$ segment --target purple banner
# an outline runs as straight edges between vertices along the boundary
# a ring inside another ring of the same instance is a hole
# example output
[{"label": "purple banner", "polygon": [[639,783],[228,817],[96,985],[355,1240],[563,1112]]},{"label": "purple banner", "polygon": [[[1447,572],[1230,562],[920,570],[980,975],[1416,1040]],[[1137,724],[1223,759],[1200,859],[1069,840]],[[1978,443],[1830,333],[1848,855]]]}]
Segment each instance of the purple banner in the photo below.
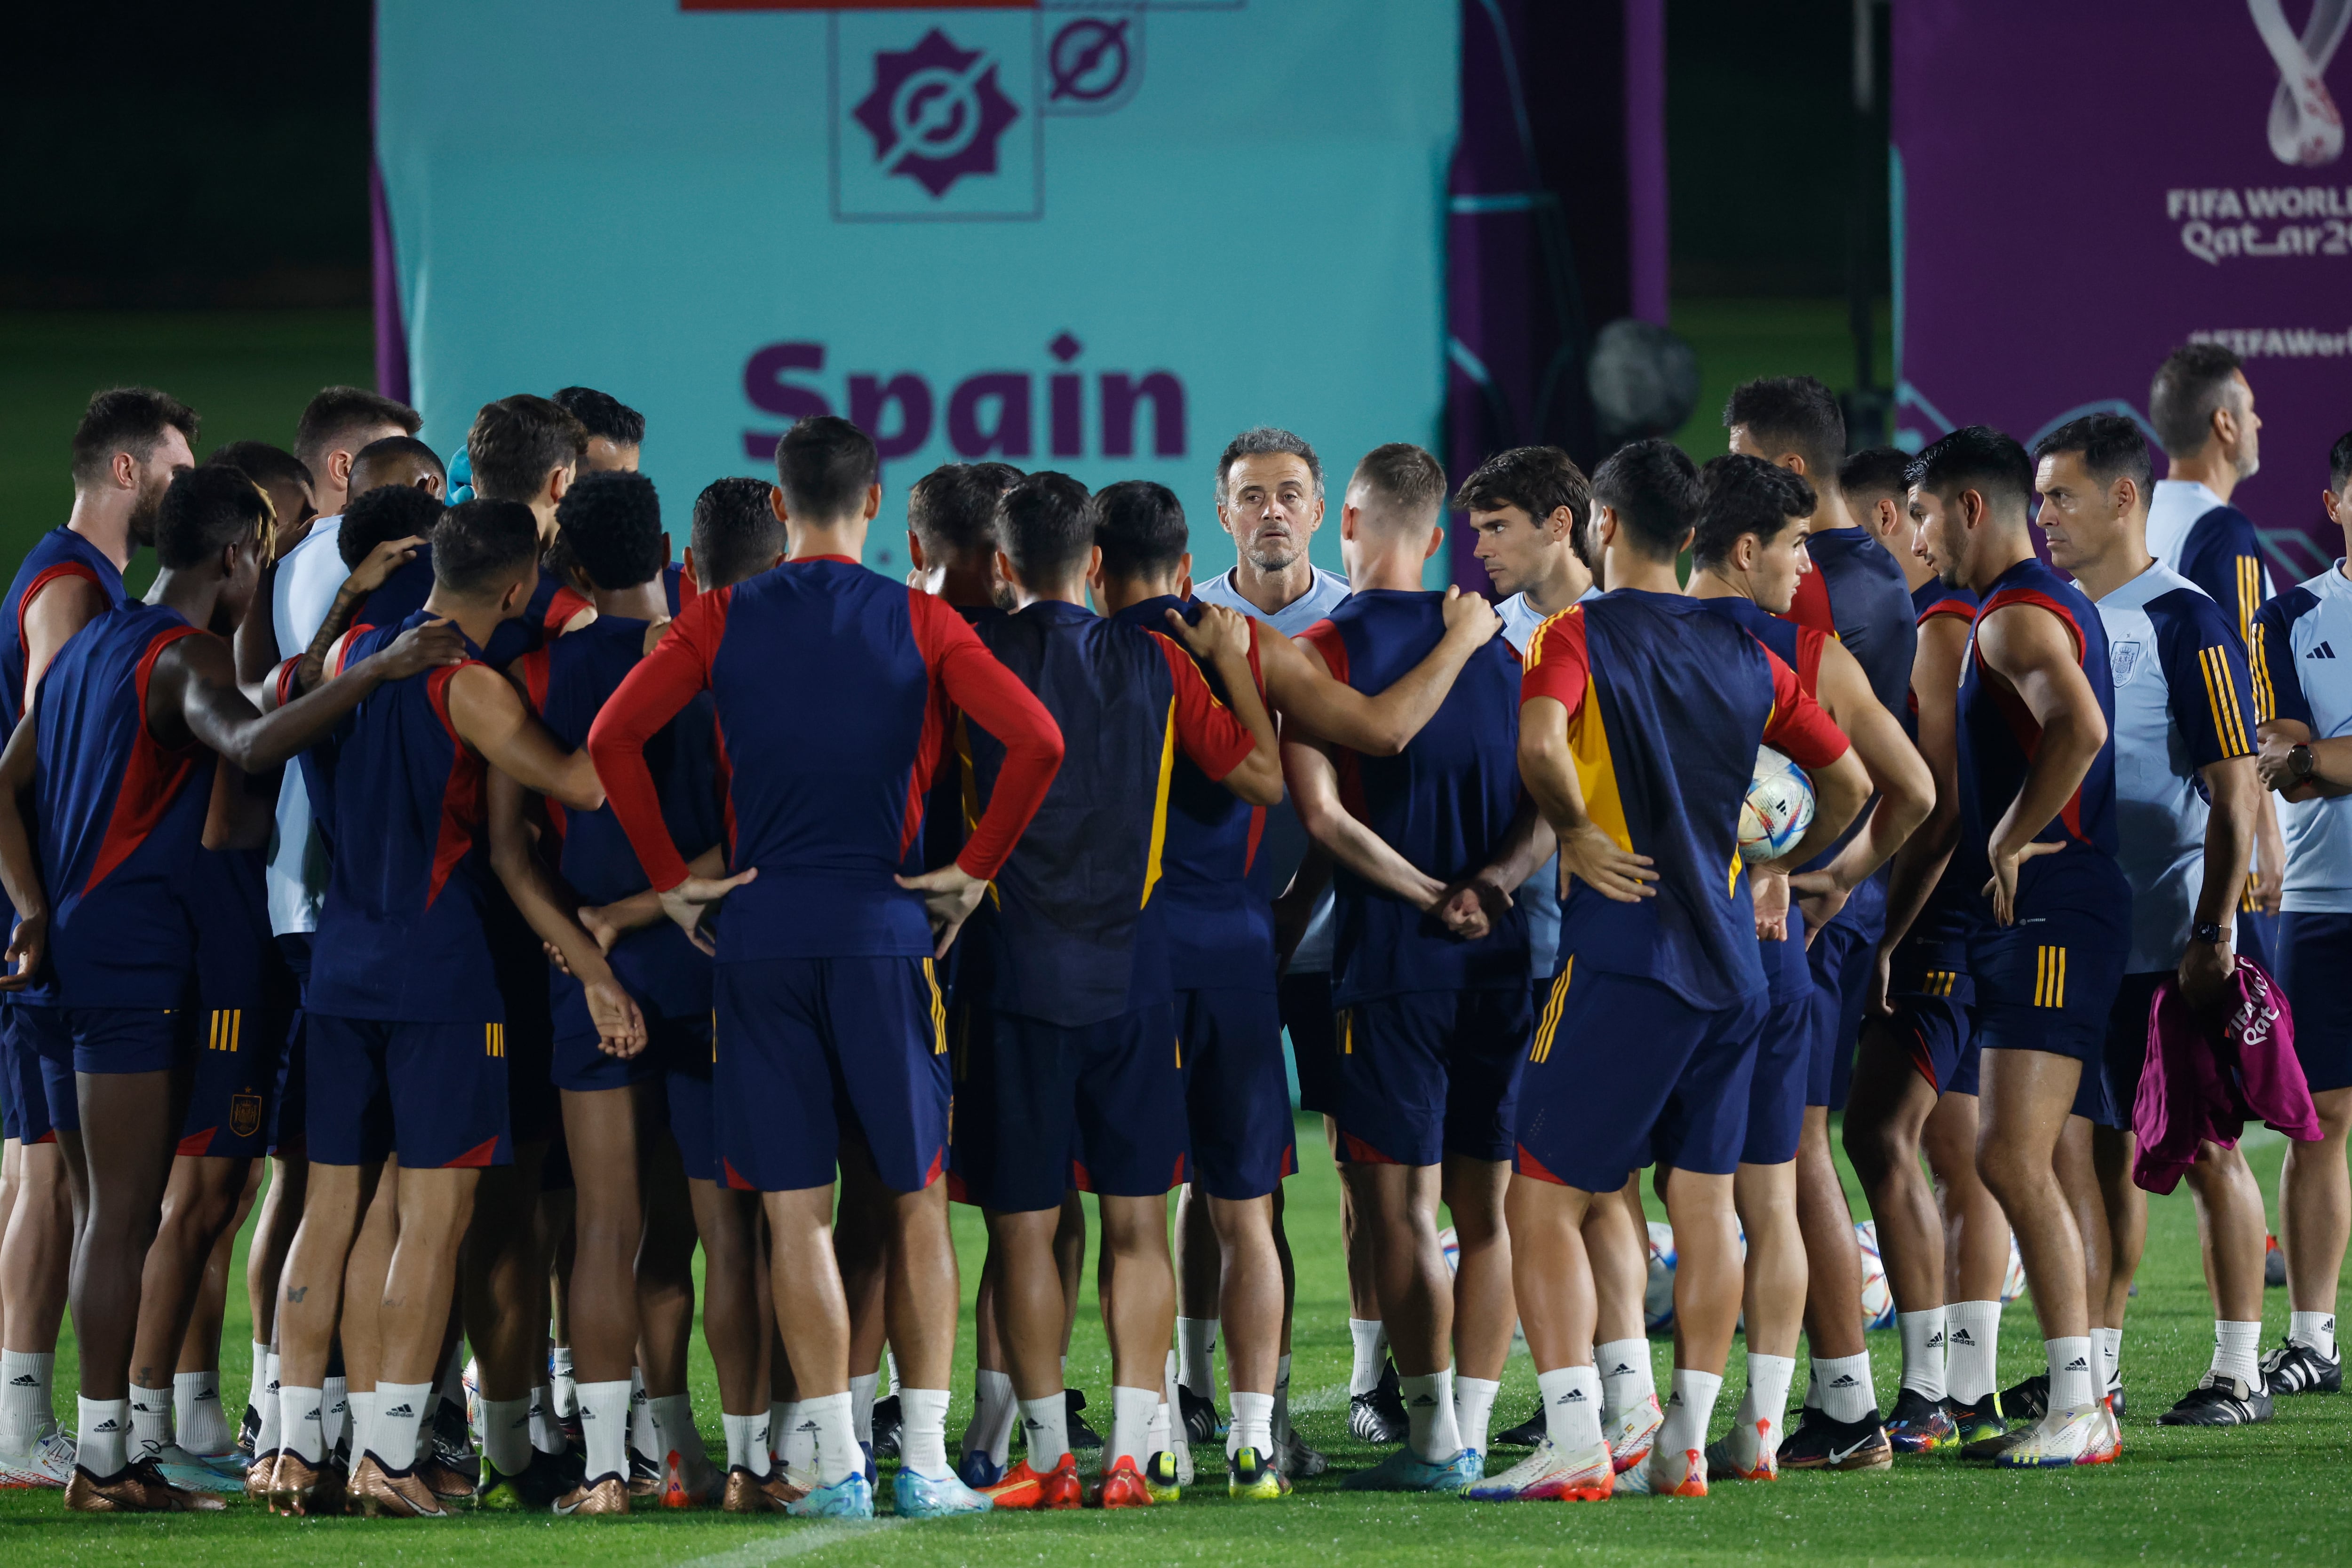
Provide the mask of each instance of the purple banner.
[{"label": "purple banner", "polygon": [[2231,498],[2257,522],[2281,584],[2314,575],[2344,549],[2318,505],[2329,444],[2352,425],[2352,169],[2329,79],[2344,89],[2352,69],[2339,61],[2352,0],[2295,0],[2292,23],[2281,0],[2146,6],[2121,15],[2110,0],[1904,0],[1892,13],[1900,442],[1913,448],[1958,424],[1990,423],[2028,443],[2075,413],[2105,409],[2146,417],[2150,378],[2168,350],[2194,338],[2220,340],[2242,354],[2262,422],[2260,470]]}]

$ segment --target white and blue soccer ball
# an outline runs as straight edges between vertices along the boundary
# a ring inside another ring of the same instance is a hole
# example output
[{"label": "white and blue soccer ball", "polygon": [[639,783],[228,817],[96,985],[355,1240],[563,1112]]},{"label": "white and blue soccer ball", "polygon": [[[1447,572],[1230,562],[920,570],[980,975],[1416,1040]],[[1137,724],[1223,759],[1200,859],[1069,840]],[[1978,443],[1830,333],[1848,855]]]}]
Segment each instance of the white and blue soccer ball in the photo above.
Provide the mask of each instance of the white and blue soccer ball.
[{"label": "white and blue soccer ball", "polygon": [[1860,1307],[1863,1327],[1869,1330],[1891,1328],[1895,1323],[1895,1310],[1878,1243],[1874,1220],[1864,1220],[1854,1224],[1863,1268],[1863,1283]]},{"label": "white and blue soccer ball", "polygon": [[1458,1273],[1460,1252],[1460,1246],[1455,1227],[1448,1226],[1440,1232],[1438,1239],[1444,1262],[1450,1278]]},{"label": "white and blue soccer ball", "polygon": [[1781,859],[1802,840],[1815,815],[1815,795],[1808,776],[1783,754],[1769,746],[1759,748],[1753,768],[1750,788],[1741,806],[1738,841],[1743,854],[1756,861]]},{"label": "white and blue soccer ball", "polygon": [[2000,1300],[2004,1304],[2021,1298],[2026,1293],[2026,1278],[2021,1252],[2012,1231],[2009,1244],[2009,1259],[2000,1292]]},{"label": "white and blue soccer ball", "polygon": [[1675,1272],[1677,1254],[1671,1225],[1653,1219],[1647,1223],[1649,1258],[1644,1302],[1645,1330],[1654,1335],[1671,1332],[1675,1322]]}]

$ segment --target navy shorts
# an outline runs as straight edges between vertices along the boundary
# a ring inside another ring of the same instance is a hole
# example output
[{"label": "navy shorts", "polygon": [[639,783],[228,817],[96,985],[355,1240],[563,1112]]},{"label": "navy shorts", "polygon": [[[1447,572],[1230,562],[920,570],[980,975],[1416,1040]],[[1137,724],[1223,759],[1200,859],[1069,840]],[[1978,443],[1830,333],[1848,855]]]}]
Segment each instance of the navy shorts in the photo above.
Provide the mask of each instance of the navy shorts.
[{"label": "navy shorts", "polygon": [[705,1014],[700,1019],[667,1019],[664,1037],[654,1043],[661,1052],[667,1124],[678,1147],[685,1174],[691,1179],[722,1180],[715,1126],[713,1015]]},{"label": "navy shorts", "polygon": [[210,1009],[203,1013],[205,1033],[195,1058],[189,1101],[176,1153],[187,1156],[252,1158],[265,1154],[269,1146],[269,1103],[277,1088],[288,1016],[294,1010],[289,977],[247,1007]]},{"label": "navy shorts", "polygon": [[1286,973],[1279,981],[1278,998],[1282,1025],[1288,1036],[1298,1084],[1300,1109],[1325,1113],[1335,1113],[1339,1103],[1338,1043],[1328,971]]},{"label": "navy shorts", "polygon": [[1762,991],[1721,1010],[1695,1009],[1669,988],[1645,978],[1590,970],[1579,978],[1572,957],[1552,986],[1520,1085],[1514,1166],[1518,1174],[1598,1193],[1617,1191],[1639,1167],[1656,1163],[1703,1175],[1731,1175],[1742,1153],[1757,1039],[1770,1009]]},{"label": "navy shorts", "polygon": [[1774,1166],[1793,1160],[1797,1155],[1805,1109],[1811,1038],[1809,1027],[1811,992],[1790,1001],[1769,1003],[1755,1054],[1748,1103],[1746,1130],[1738,1162],[1744,1165]]},{"label": "navy shorts", "polygon": [[276,1155],[289,1149],[299,1155],[305,1136],[308,1091],[305,1004],[313,938],[311,933],[287,933],[276,937],[278,953],[294,984],[296,1004],[286,1024],[269,1108],[268,1153]]},{"label": "navy shorts", "polygon": [[715,970],[714,1100],[724,1179],[736,1189],[778,1192],[820,1187],[835,1181],[844,1136],[864,1143],[884,1184],[902,1193],[923,1189],[944,1170],[950,1095],[944,1006],[929,958],[856,956],[718,964]]},{"label": "navy shorts", "polygon": [[336,1018],[314,1013],[309,1016],[307,1132],[310,1159],[320,1165],[353,1166],[376,1163],[396,1151],[404,1166],[416,1169],[488,1166],[512,1163],[512,1142],[507,1122],[508,1075],[502,1023],[396,1022]]},{"label": "navy shorts", "polygon": [[18,1040],[17,1005],[12,1000],[0,1003],[0,1136],[27,1145],[53,1141],[46,1092],[41,1074],[39,1056],[28,1040],[20,1050]]},{"label": "navy shorts", "polygon": [[200,1008],[67,1008],[61,1010],[70,1034],[73,1071],[95,1075],[127,1074],[173,1071],[187,1063],[192,1048],[191,1030],[200,1027]]},{"label": "navy shorts", "polygon": [[13,1000],[7,1009],[6,1023],[10,1031],[16,1080],[27,1088],[20,1117],[20,1139],[29,1145],[53,1141],[58,1132],[78,1133],[80,1125],[73,1055],[73,1036],[63,1008]]},{"label": "navy shorts", "polygon": [[1493,1162],[1510,1160],[1517,1099],[1535,1022],[1528,990],[1515,985],[1504,988],[1407,993],[1353,1003],[1338,1010],[1339,1103],[1337,1113],[1342,1160],[1432,1166],[1447,1155]]},{"label": "navy shorts", "polygon": [[504,1011],[504,1059],[508,1073],[507,1122],[514,1144],[545,1143],[561,1134],[561,1112],[555,1080],[554,1025],[549,988],[550,965],[540,938],[511,907],[495,907],[503,895],[497,894],[484,922]]},{"label": "navy shorts", "polygon": [[2175,972],[2166,970],[2126,975],[2117,990],[2104,1043],[2102,1071],[2095,1075],[2086,1069],[2074,1112],[2106,1127],[2129,1131],[2147,1051],[2151,1005],[2158,987]]},{"label": "navy shorts", "polygon": [[1174,1000],[1177,1031],[1182,1046],[1193,1184],[1211,1197],[1236,1201],[1265,1196],[1297,1167],[1292,1121],[1281,1050],[1281,1026],[1276,993],[1265,989],[1218,988],[1177,991]]},{"label": "navy shorts", "polygon": [[1832,921],[1815,935],[1805,953],[1816,984],[1808,1009],[1809,1053],[1806,1086],[1806,1105],[1842,1109],[1851,1076],[1851,1061],[1875,953],[1875,943],[1852,925]]},{"label": "navy shorts", "polygon": [[2103,1061],[2110,1016],[2128,954],[2120,923],[2063,910],[1979,933],[1969,943],[1968,967],[1975,986],[1981,1048],[2035,1051],[2074,1058],[2095,1076]]},{"label": "navy shorts", "polygon": [[960,1199],[1000,1213],[1033,1212],[1059,1206],[1067,1188],[1116,1197],[1155,1197],[1188,1180],[1189,1135],[1182,1051],[1171,1004],[1153,1004],[1095,1024],[1069,1027],[991,1009],[976,1000],[961,1005],[952,1190]]},{"label": "navy shorts", "polygon": [[2295,1051],[2310,1090],[2315,1092],[2352,1086],[2352,915],[2288,912],[2279,919],[2276,977],[2293,1009]]},{"label": "navy shorts", "polygon": [[1893,955],[1889,967],[1888,1000],[1893,1015],[1881,1025],[1906,1050],[1914,1067],[1936,1092],[1976,1093],[1979,1054],[1974,978],[1969,969],[1965,940],[1905,941]]}]

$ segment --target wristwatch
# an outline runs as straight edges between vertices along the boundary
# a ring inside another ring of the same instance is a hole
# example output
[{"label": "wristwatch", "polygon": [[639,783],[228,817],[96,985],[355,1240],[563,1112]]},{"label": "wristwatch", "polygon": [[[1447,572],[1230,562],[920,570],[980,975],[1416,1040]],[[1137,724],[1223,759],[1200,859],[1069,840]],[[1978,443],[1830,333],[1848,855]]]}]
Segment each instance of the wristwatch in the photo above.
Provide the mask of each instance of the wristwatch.
[{"label": "wristwatch", "polygon": [[2216,946],[2227,945],[2229,937],[2223,926],[2213,923],[2200,923],[2193,925],[2190,936],[2191,941]]},{"label": "wristwatch", "polygon": [[2287,758],[2289,771],[2295,779],[2302,780],[2309,779],[2315,771],[2315,758],[2308,744],[2297,744],[2290,748]]}]

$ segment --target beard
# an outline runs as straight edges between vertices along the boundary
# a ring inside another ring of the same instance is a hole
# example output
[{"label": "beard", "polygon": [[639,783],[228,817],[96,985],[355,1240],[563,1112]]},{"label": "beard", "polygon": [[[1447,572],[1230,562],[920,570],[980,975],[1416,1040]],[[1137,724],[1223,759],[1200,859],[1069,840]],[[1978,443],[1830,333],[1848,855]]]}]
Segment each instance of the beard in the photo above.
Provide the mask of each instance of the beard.
[{"label": "beard", "polygon": [[127,528],[131,543],[135,548],[148,548],[154,544],[157,521],[163,498],[172,477],[167,475],[161,477],[150,476],[144,479],[127,519]]},{"label": "beard", "polygon": [[2242,482],[2253,476],[2259,470],[2259,449],[2242,449],[2233,457],[2232,465],[2237,479]]},{"label": "beard", "polygon": [[1270,574],[1283,571],[1298,560],[1303,551],[1294,543],[1286,541],[1263,548],[1250,548],[1244,552],[1252,566],[1258,571]]}]

